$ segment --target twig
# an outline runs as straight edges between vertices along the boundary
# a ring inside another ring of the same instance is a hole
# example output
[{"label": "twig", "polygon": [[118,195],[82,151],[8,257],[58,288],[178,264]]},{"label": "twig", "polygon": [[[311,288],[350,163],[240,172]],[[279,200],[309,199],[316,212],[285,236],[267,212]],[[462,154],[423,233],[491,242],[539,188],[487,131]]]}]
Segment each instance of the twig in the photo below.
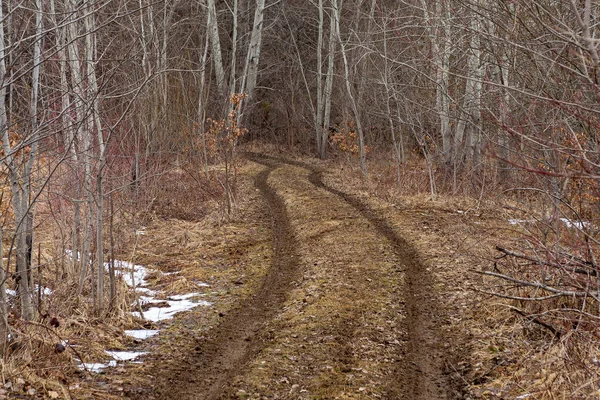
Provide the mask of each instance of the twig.
[{"label": "twig", "polygon": [[497,297],[513,300],[524,301],[541,301],[553,299],[560,297],[564,297],[560,294],[556,294],[547,296],[539,297],[524,297],[508,295],[503,294],[495,292],[483,290],[475,288],[474,290],[481,293],[491,295]]},{"label": "twig", "polygon": [[502,279],[525,286],[532,287],[545,290],[549,292],[557,294],[561,296],[582,297],[589,294],[585,292],[567,291],[563,291],[541,283],[539,282],[531,282],[518,279],[512,277],[507,275],[490,271],[486,271],[470,270],[473,272],[480,274],[494,277]]},{"label": "twig", "polygon": [[551,332],[553,333],[553,334],[556,338],[560,338],[562,336],[562,332],[558,330],[551,325],[550,325],[531,315],[529,315],[523,311],[513,306],[507,305],[511,310],[522,316],[526,318],[531,322],[535,323],[545,328]]},{"label": "twig", "polygon": [[[574,273],[593,276],[597,276],[597,267],[594,262],[587,261],[572,255],[563,254],[581,263],[579,268],[572,266],[572,268],[566,268],[570,265],[562,265],[557,263],[553,263],[548,261],[543,261],[539,259],[534,258],[521,253],[511,251],[496,245],[496,249],[504,254],[502,257],[509,256],[526,260],[533,262],[537,264],[544,265],[556,268],[565,268]],[[582,268],[590,268],[590,270],[584,269]]]}]

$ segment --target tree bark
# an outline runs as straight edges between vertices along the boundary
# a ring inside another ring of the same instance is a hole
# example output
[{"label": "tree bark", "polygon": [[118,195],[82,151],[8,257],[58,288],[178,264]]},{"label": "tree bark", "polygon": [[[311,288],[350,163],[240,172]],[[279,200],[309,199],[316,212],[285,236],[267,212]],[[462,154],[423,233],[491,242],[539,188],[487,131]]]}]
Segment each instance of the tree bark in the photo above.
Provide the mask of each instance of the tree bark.
[{"label": "tree bark", "polygon": [[340,50],[342,57],[344,68],[344,74],[346,91],[349,99],[355,122],[359,141],[359,150],[360,166],[362,174],[365,176],[367,175],[366,158],[364,138],[364,134],[361,122],[360,114],[356,100],[351,88],[349,69],[348,61],[346,53],[345,45],[341,39],[340,24],[340,13],[341,3],[339,7],[336,0],[332,0],[332,4],[334,8],[335,20],[335,26],[337,38],[340,44]]},{"label": "tree bark", "polygon": [[258,67],[259,65],[262,42],[263,22],[264,18],[265,0],[256,0],[256,6],[254,16],[253,27],[250,38],[245,65],[242,87],[247,96],[243,101],[239,114],[240,118],[249,104],[251,104],[258,77]]},{"label": "tree bark", "polygon": [[[329,139],[329,132],[331,109],[331,103],[334,75],[334,65],[337,41],[336,36],[336,15],[335,8],[330,9],[330,26],[328,44],[328,63],[323,104],[324,109],[323,114],[323,120],[321,140],[321,150],[320,157],[323,159],[327,158],[327,147]],[[336,0],[332,0],[332,4],[334,4]]]},{"label": "tree bark", "polygon": [[217,16],[215,2],[215,0],[207,0],[208,12],[208,18],[207,20],[212,48],[212,56],[214,64],[217,85],[220,93],[225,95],[225,79],[219,35]]}]

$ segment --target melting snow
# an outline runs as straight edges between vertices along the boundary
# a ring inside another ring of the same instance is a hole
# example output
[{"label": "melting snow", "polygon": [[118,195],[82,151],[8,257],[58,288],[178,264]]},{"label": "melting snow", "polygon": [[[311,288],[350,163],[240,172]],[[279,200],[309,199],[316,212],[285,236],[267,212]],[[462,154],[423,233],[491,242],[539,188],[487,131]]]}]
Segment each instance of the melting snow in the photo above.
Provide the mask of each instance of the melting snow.
[{"label": "melting snow", "polygon": [[[211,302],[196,299],[203,293],[191,293],[169,296],[165,301],[156,299],[157,291],[144,287],[147,285],[146,278],[148,274],[148,269],[140,265],[134,265],[126,261],[114,260],[116,274],[122,277],[127,285],[130,287],[136,286],[136,292],[140,295],[139,299],[142,304],[166,303],[168,307],[151,307],[142,314],[138,311],[131,313],[135,316],[155,322],[166,320],[172,318],[175,314],[192,309],[199,306],[212,306]],[[131,361],[147,353],[138,351],[107,351],[105,352],[115,359],[105,363],[80,363],[78,367],[82,370],[88,370],[97,373],[108,367],[115,367],[118,361]],[[149,338],[158,334],[160,330],[144,329],[126,330],[125,335],[138,339],[144,340]],[[197,287],[210,287],[208,283],[195,281]],[[180,271],[176,271],[162,274],[167,276],[180,273]],[[109,264],[105,262],[105,267],[108,269]],[[137,234],[144,234],[143,231],[138,231]]]},{"label": "melting snow", "polygon": [[565,226],[569,228],[573,227],[579,229],[583,229],[588,227],[591,225],[590,222],[581,221],[577,221],[571,220],[567,218],[560,218],[560,220]]},{"label": "melting snow", "polygon": [[[135,286],[144,286],[148,283],[145,280],[148,273],[146,266],[137,265],[133,265],[133,267],[131,263],[125,261],[115,260],[114,263],[116,271],[118,275],[122,276],[125,282],[129,287],[133,287],[135,282]],[[105,263],[105,264],[108,269],[108,263]],[[133,270],[133,281],[132,278],[132,268]]]},{"label": "melting snow", "polygon": [[518,224],[532,222],[528,220],[514,219],[510,219],[509,218],[508,223],[512,225],[516,225]]},{"label": "melting snow", "polygon": [[198,301],[198,302],[187,300],[173,301],[167,300],[168,307],[152,307],[150,308],[142,314],[138,311],[132,313],[134,316],[155,322],[157,322],[173,318],[174,315],[180,312],[189,310],[199,306],[209,306],[213,304],[207,301]]},{"label": "melting snow", "polygon": [[92,372],[98,373],[102,371],[104,369],[108,367],[115,367],[117,366],[117,362],[116,360],[112,360],[106,363],[83,363],[78,365],[79,370],[88,370]]},{"label": "melting snow", "polygon": [[104,351],[113,358],[118,361],[129,361],[134,360],[139,357],[143,355],[147,354],[147,352],[131,351]]},{"label": "melting snow", "polygon": [[124,333],[128,336],[132,337],[136,339],[144,340],[156,335],[159,333],[159,330],[141,329],[137,329],[139,330],[125,330]]}]

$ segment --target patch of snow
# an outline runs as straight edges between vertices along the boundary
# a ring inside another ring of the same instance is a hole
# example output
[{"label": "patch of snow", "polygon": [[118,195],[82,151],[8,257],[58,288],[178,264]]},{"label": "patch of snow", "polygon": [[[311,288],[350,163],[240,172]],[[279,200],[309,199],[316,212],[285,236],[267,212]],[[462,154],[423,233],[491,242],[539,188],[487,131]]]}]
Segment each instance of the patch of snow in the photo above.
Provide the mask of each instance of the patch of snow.
[{"label": "patch of snow", "polygon": [[157,292],[148,288],[144,287],[137,287],[135,291],[144,293],[149,296],[156,296]]},{"label": "patch of snow", "polygon": [[117,366],[117,362],[116,360],[112,360],[106,363],[84,363],[78,364],[78,368],[81,370],[87,370],[91,372],[98,373],[102,371],[104,369],[108,367],[115,367]]},{"label": "patch of snow", "polygon": [[106,350],[108,351],[104,351],[113,358],[118,361],[129,361],[134,360],[143,355],[147,354],[147,352],[131,351],[112,351]]},{"label": "patch of snow", "polygon": [[[68,257],[73,258],[73,251],[69,249],[66,249],[65,251]],[[81,255],[78,251],[77,254],[77,260],[81,259]]]},{"label": "patch of snow", "polygon": [[210,287],[210,284],[204,282],[198,281],[194,281],[195,284],[199,287]]},{"label": "patch of snow", "polygon": [[140,294],[139,299],[142,304],[146,304],[154,302],[160,302],[160,300],[156,300],[155,297],[151,296],[141,295]]},{"label": "patch of snow", "polygon": [[116,367],[119,361],[130,361],[134,360],[143,355],[147,354],[147,352],[120,351],[119,351],[104,351],[114,359],[107,362],[101,363],[82,363],[79,359],[77,367],[81,370],[85,370],[96,373],[99,373],[106,368],[112,367]]},{"label": "patch of snow", "polygon": [[136,339],[144,340],[156,335],[159,333],[159,330],[141,329],[137,329],[139,330],[126,330],[124,331],[125,335],[132,337]]},{"label": "patch of snow", "polygon": [[[53,290],[49,288],[45,287],[42,287],[41,290],[42,294],[47,296],[52,294],[53,292]],[[39,288],[39,287],[36,283],[35,288],[35,293],[37,293]]]},{"label": "patch of snow", "polygon": [[532,222],[529,220],[513,219],[509,219],[508,222],[511,225],[515,225],[525,223]]},{"label": "patch of snow", "polygon": [[527,398],[531,396],[533,396],[533,394],[528,394],[530,393],[526,394],[525,394],[515,397],[515,399],[523,399]]},{"label": "patch of snow", "polygon": [[163,272],[162,275],[165,276],[169,276],[179,274],[182,272],[180,271],[176,271],[172,272]]},{"label": "patch of snow", "polygon": [[[41,291],[43,295],[48,296],[52,294],[53,292],[53,290],[49,288],[43,286]],[[6,294],[10,296],[15,297],[17,296],[17,291],[12,289],[6,289]],[[37,296],[38,286],[36,284],[34,294],[35,292]]]},{"label": "patch of snow", "polygon": [[[130,262],[118,260],[115,260],[114,263],[115,268],[115,272],[119,277],[121,275],[128,287],[133,287],[134,284],[141,287],[146,285],[147,283],[145,280],[148,274],[148,270],[145,266],[137,265],[132,265]],[[105,267],[108,268],[109,263],[105,263]],[[132,268],[133,270],[133,281],[132,278]]]},{"label": "patch of snow", "polygon": [[152,307],[143,313],[143,315],[138,311],[132,313],[134,316],[155,322],[157,322],[173,318],[175,314],[192,309],[198,306],[210,306],[213,304],[205,300],[196,302],[188,300],[172,301],[167,300],[169,307]]},{"label": "patch of snow", "polygon": [[571,220],[567,218],[560,218],[560,220],[565,226],[569,228],[573,227],[579,229],[583,229],[588,227],[591,225],[590,222],[582,221],[577,221]]}]

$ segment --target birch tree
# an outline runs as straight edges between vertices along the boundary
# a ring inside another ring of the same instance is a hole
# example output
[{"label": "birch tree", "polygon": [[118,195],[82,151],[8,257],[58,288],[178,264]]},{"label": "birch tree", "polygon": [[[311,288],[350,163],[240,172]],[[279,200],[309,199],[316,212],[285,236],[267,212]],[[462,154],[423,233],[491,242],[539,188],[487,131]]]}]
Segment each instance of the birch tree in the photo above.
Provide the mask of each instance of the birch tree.
[{"label": "birch tree", "polygon": [[[426,30],[430,39],[432,63],[434,67],[435,77],[435,109],[439,119],[440,133],[442,140],[442,156],[447,166],[451,161],[451,155],[452,135],[450,123],[449,69],[450,55],[450,31],[449,14],[444,8],[441,0],[436,0],[428,3],[424,0],[420,0],[424,17],[424,21]],[[430,8],[433,8],[433,16]]]},{"label": "birch tree", "polygon": [[363,174],[365,177],[367,174],[366,157],[364,135],[360,115],[356,98],[351,86],[350,75],[350,69],[347,56],[346,45],[342,40],[341,36],[340,21],[341,0],[338,6],[338,0],[331,0],[333,11],[335,18],[335,25],[336,37],[340,44],[340,51],[344,67],[344,78],[346,91],[350,104],[355,123],[359,141],[359,149],[360,167]]},{"label": "birch tree", "polygon": [[220,40],[219,35],[217,15],[215,3],[215,0],[207,0],[208,13],[207,20],[207,26],[210,38],[212,49],[211,54],[214,65],[217,84],[220,93],[225,94],[225,74],[223,65]]},{"label": "birch tree", "polygon": [[[479,10],[477,10],[472,13],[470,20],[470,28],[471,36],[468,50],[467,63],[467,69],[465,79],[465,87],[462,105],[459,114],[460,115],[454,135],[453,158],[453,169],[455,174],[459,166],[464,160],[465,154],[475,169],[480,162],[481,124],[481,100],[485,68],[482,56],[482,52],[480,36],[482,34],[480,21]],[[463,150],[463,144],[466,148],[466,151]],[[465,139],[466,134],[466,143],[462,144]]]},{"label": "birch tree", "polygon": [[[37,155],[39,130],[38,125],[37,104],[39,93],[39,86],[41,47],[42,34],[43,30],[41,0],[36,0],[36,23],[34,44],[30,102],[31,130],[30,134],[22,139],[21,143],[11,143],[6,102],[6,85],[9,80],[6,74],[6,52],[4,32],[4,23],[5,19],[2,10],[0,10],[0,86],[0,133],[2,137],[2,146],[4,153],[4,159],[9,171],[15,226],[15,233],[18,285],[22,317],[26,320],[33,320],[35,312],[33,304],[32,291],[30,279],[31,257],[28,257],[28,227],[33,225],[30,200],[31,192],[31,174]],[[29,152],[26,148],[25,143],[29,144]],[[30,235],[29,239],[30,243],[32,239]]]},{"label": "birch tree", "polygon": [[253,26],[248,47],[242,80],[240,93],[246,93],[247,97],[243,101],[240,116],[243,114],[245,108],[252,102],[255,88],[256,88],[258,76],[258,70],[262,43],[264,14],[265,8],[265,0],[256,0],[256,6],[254,15]]}]

